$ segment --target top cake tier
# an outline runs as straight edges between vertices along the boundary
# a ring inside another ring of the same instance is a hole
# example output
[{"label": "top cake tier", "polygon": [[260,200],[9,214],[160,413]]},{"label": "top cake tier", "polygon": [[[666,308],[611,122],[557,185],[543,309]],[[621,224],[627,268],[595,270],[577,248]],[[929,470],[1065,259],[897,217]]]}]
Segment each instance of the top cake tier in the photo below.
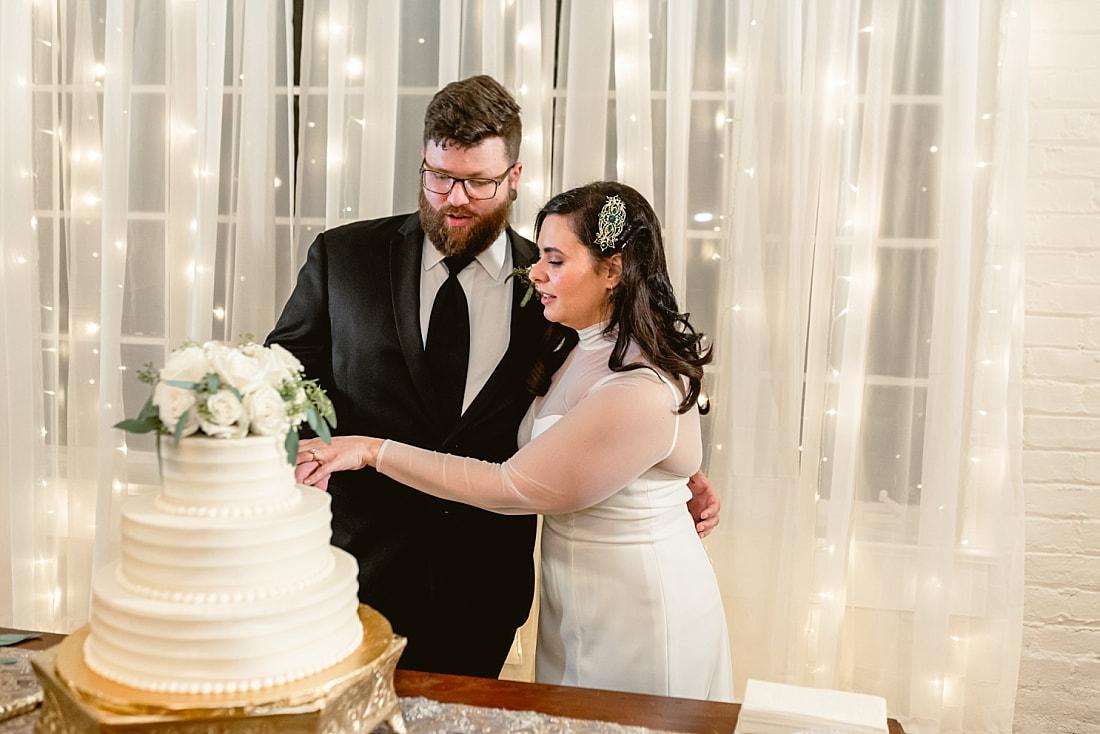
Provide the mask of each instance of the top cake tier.
[{"label": "top cake tier", "polygon": [[257,436],[235,439],[189,436],[175,445],[171,437],[162,437],[160,445],[162,488],[157,504],[161,510],[170,513],[197,516],[228,517],[261,515],[283,511],[297,499],[293,467],[287,463],[283,437]]}]

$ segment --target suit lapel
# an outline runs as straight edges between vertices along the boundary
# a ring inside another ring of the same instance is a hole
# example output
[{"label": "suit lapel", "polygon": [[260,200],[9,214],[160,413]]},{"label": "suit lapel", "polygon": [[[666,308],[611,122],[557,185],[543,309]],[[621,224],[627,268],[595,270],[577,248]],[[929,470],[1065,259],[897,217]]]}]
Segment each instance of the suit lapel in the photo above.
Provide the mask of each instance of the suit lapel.
[{"label": "suit lapel", "polygon": [[434,413],[437,397],[425,357],[420,321],[420,283],[424,234],[419,225],[419,214],[412,214],[399,229],[400,237],[394,238],[390,245],[390,273],[395,323],[403,355],[423,403]]}]

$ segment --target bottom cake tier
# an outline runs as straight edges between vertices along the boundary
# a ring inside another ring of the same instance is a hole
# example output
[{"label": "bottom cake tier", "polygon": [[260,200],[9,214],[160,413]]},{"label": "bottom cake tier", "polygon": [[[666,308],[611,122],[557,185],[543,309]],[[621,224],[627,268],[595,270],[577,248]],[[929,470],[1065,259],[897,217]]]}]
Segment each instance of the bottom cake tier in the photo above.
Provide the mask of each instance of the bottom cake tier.
[{"label": "bottom cake tier", "polygon": [[305,678],[334,664],[351,654],[362,641],[362,626],[358,616],[357,565],[353,557],[338,548],[331,548],[334,560],[332,572],[315,583],[275,598],[227,603],[186,603],[140,597],[117,579],[117,564],[109,564],[98,571],[93,583],[93,612],[83,650],[84,661],[96,674],[133,688],[164,693],[215,694],[259,690]]},{"label": "bottom cake tier", "polygon": [[210,694],[160,693],[128,687],[103,677],[87,666],[83,653],[90,627],[78,628],[58,645],[30,659],[44,690],[44,700],[36,731],[75,734],[177,734],[283,732],[287,734],[314,734],[371,730],[385,720],[394,732],[402,734],[406,731],[393,684],[393,672],[405,644],[405,639],[394,634],[386,618],[366,605],[359,605],[357,615],[362,641],[351,654],[333,666],[298,681],[253,692]]}]

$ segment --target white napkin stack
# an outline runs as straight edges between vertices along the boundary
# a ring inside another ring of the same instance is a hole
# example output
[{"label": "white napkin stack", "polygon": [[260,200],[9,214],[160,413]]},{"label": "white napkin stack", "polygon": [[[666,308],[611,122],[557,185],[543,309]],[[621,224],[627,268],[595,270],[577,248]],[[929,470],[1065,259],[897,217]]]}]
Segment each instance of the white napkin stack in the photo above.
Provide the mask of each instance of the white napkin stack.
[{"label": "white napkin stack", "polygon": [[735,734],[877,734],[888,734],[886,700],[879,696],[774,683],[749,679],[741,708]]}]

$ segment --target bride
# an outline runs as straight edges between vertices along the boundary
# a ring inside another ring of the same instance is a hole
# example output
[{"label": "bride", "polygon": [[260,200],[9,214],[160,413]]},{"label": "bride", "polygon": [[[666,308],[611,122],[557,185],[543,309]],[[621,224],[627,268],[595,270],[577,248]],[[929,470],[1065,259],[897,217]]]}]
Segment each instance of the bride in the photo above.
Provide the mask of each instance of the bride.
[{"label": "bride", "polygon": [[502,513],[544,514],[536,676],[539,682],[681,697],[732,701],[733,688],[725,619],[716,579],[685,504],[690,495],[686,482],[700,467],[702,453],[697,400],[709,351],[677,306],[668,276],[659,221],[648,202],[633,188],[616,182],[597,182],[559,194],[545,205],[535,220],[539,258],[528,275],[539,293],[546,318],[565,327],[563,349],[576,345],[553,377],[531,376],[536,397],[521,428],[520,450],[503,465],[438,453],[384,439],[360,436],[334,437],[331,446],[314,438],[301,444],[298,463],[318,462],[303,482],[321,484],[331,472],[370,467],[425,493]]}]

